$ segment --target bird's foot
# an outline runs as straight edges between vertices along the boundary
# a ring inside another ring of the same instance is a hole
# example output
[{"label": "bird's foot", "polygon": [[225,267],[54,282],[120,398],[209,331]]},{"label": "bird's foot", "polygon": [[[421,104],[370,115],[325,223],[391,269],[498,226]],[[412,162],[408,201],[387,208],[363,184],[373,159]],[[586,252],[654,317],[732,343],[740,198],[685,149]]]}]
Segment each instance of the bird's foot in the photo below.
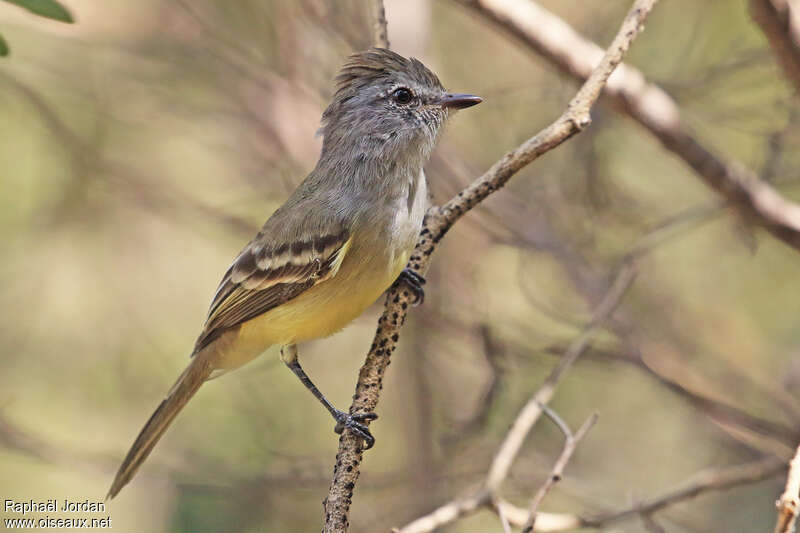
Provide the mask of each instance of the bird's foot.
[{"label": "bird's foot", "polygon": [[364,450],[370,449],[374,444],[375,440],[368,428],[363,422],[370,421],[377,419],[378,415],[374,412],[351,414],[337,409],[333,414],[336,424],[334,431],[338,434],[342,434],[345,429],[347,429],[357,436],[363,438],[365,445]]},{"label": "bird's foot", "polygon": [[414,300],[412,305],[417,306],[423,303],[425,295],[423,286],[425,285],[426,280],[423,276],[408,268],[404,268],[396,280],[395,284],[405,283],[409,288],[414,296]]}]

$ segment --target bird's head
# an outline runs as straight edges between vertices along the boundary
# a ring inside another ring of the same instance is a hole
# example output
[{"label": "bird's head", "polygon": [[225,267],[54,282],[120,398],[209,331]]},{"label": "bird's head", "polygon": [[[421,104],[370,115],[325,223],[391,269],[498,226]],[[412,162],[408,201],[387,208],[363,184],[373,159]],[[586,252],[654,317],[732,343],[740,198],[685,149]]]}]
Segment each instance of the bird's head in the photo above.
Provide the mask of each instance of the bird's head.
[{"label": "bird's head", "polygon": [[351,56],[336,78],[337,90],[330,105],[323,114],[321,132],[324,136],[323,155],[334,152],[359,158],[426,159],[433,147],[439,132],[450,111],[472,106],[481,102],[481,98],[473,95],[447,93],[436,75],[415,58],[407,59],[390,50],[374,48]]}]

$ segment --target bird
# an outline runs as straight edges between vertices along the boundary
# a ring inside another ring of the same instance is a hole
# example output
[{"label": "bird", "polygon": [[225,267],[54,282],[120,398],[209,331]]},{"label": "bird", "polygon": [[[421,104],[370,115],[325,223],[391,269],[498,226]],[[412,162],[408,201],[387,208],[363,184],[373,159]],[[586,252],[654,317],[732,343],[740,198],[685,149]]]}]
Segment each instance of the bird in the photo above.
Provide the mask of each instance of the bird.
[{"label": "bird", "polygon": [[437,76],[420,61],[383,48],[373,48],[351,55],[335,78],[335,92],[321,119],[322,151],[315,167],[228,267],[213,297],[203,329],[197,339],[188,364],[136,438],[114,478],[106,499],[114,498],[133,477],[173,420],[206,381],[244,365],[275,345],[280,346],[280,358],[333,416],[337,434],[348,429],[362,439],[366,450],[375,442],[365,422],[376,419],[376,413],[352,414],[336,409],[312,382],[299,363],[297,343],[332,335],[351,322],[395,283],[406,282],[420,304],[424,296],[424,278],[405,267],[420,233],[428,201],[427,180],[423,169],[451,112],[481,103],[480,96],[447,92]]}]

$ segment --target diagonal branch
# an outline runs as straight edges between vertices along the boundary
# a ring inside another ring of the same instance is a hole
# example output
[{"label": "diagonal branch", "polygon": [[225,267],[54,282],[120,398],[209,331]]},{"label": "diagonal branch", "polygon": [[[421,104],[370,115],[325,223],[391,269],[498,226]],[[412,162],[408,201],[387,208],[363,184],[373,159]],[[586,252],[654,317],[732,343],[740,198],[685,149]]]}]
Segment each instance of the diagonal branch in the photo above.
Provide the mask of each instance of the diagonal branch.
[{"label": "diagonal branch", "polygon": [[796,0],[750,0],[749,9],[752,19],[759,25],[766,37],[778,62],[783,69],[788,80],[794,87],[796,91],[800,92],[800,2]]},{"label": "diagonal branch", "polygon": [[[662,143],[664,147],[680,158],[710,187],[728,199],[738,210],[763,227],[774,236],[800,251],[800,206],[782,196],[780,192],[759,178],[757,174],[737,161],[718,156],[696,139],[681,119],[680,110],[672,98],[658,86],[648,82],[640,71],[623,63],[603,89],[605,94],[617,108],[639,123]],[[567,74],[579,80],[587,79],[602,53],[602,49],[578,33],[564,21],[531,0],[456,0],[515,36]]]},{"label": "diagonal branch", "polygon": [[565,468],[575,450],[577,445],[596,422],[598,418],[598,414],[594,413],[585,421],[575,434],[571,433],[565,424],[559,424],[565,435],[565,445],[550,474],[545,482],[537,492],[532,501],[530,511],[530,515],[522,529],[522,533],[531,533],[534,529],[537,520],[538,508],[544,498],[550,491],[557,482],[561,480]]},{"label": "diagonal branch", "polygon": [[[591,416],[574,437],[568,429],[546,406],[552,397],[560,380],[575,360],[589,348],[591,340],[601,325],[608,320],[633,282],[635,270],[628,265],[623,265],[613,283],[595,310],[592,321],[583,333],[574,339],[569,346],[565,355],[554,368],[539,388],[519,412],[492,462],[484,484],[471,496],[446,503],[430,513],[415,520],[396,532],[399,533],[430,533],[437,528],[483,509],[491,509],[516,524],[525,524],[529,531],[556,531],[580,527],[580,520],[575,516],[537,512],[538,505],[550,489],[565,466],[578,442],[594,423],[596,416]],[[520,519],[520,511],[499,499],[498,492],[521,448],[522,444],[541,415],[548,414],[567,436],[567,443],[548,481],[533,500],[530,511],[525,511],[524,517]]]},{"label": "diagonal branch", "polygon": [[584,526],[598,528],[606,526],[610,523],[641,514],[648,515],[680,502],[693,498],[705,492],[717,490],[725,490],[739,485],[753,483],[769,478],[785,470],[785,464],[783,460],[770,456],[750,462],[719,469],[712,469],[701,471],[693,475],[679,486],[663,495],[634,505],[630,508],[581,520]]},{"label": "diagonal branch", "polygon": [[[589,126],[591,121],[590,110],[614,69],[622,60],[633,40],[642,30],[644,21],[657,0],[636,0],[607,51],[562,115],[549,126],[504,156],[483,175],[441,207],[433,207],[429,210],[419,239],[408,266],[422,275],[426,272],[431,256],[441,239],[458,219],[490,194],[503,186],[517,171]],[[350,413],[374,411],[378,403],[383,377],[397,343],[412,297],[407,288],[395,286],[388,293],[384,312],[380,318],[374,340],[360,371],[353,402],[350,408]],[[325,520],[324,533],[346,532],[349,525],[349,510],[363,455],[361,439],[345,431],[340,438],[332,482],[324,504]]]},{"label": "diagonal branch", "polygon": [[627,264],[622,267],[614,283],[595,311],[590,326],[570,344],[564,355],[536,393],[523,408],[511,427],[492,464],[487,477],[487,487],[490,492],[495,493],[507,476],[511,466],[530,430],[544,411],[546,405],[551,399],[562,377],[572,365],[589,347],[593,338],[601,326],[611,315],[632,283],[635,277],[635,268]]}]

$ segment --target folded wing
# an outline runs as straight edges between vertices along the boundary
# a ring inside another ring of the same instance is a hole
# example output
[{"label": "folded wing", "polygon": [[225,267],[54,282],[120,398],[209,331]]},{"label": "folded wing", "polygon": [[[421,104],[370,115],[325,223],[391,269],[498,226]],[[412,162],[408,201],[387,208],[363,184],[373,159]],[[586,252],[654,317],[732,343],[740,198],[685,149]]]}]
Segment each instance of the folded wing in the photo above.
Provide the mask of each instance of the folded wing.
[{"label": "folded wing", "polygon": [[205,347],[227,330],[246,322],[295,297],[317,284],[335,276],[351,242],[348,231],[339,232],[278,245],[265,245],[262,239],[257,238],[242,251],[225,274],[218,288],[211,305],[204,329],[195,344],[195,353]]}]

